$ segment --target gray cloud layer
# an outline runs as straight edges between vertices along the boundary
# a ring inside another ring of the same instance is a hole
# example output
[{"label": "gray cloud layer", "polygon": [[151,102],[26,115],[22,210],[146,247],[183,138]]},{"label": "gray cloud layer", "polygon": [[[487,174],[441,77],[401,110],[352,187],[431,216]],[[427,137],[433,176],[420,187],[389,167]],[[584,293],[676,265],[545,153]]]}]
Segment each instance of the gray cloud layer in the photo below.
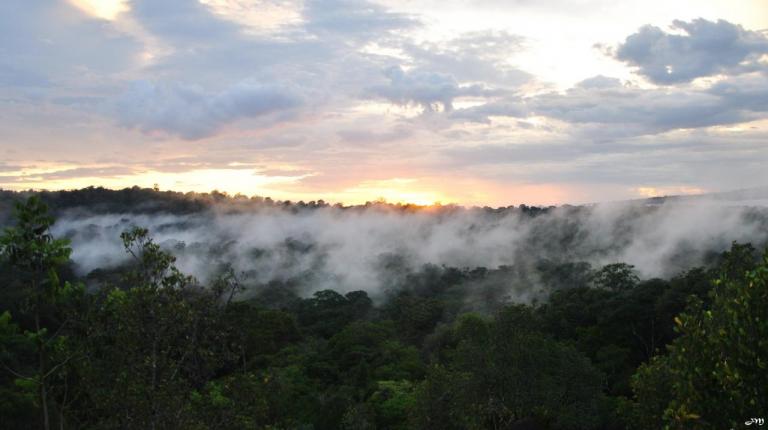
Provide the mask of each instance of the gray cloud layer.
[{"label": "gray cloud layer", "polygon": [[464,96],[481,96],[489,92],[478,85],[460,85],[452,76],[439,73],[424,72],[419,70],[407,72],[396,66],[386,70],[385,74],[390,82],[386,85],[370,87],[369,92],[373,95],[384,98],[395,104],[404,105],[414,104],[422,107],[427,111],[438,111],[441,105],[445,111],[452,111],[454,99]]},{"label": "gray cloud layer", "polygon": [[142,47],[136,40],[100,20],[88,17],[66,2],[46,0],[42,1],[4,0],[0,4],[0,86],[14,87],[68,85],[73,85],[84,78],[119,72],[129,67]]},{"label": "gray cloud layer", "polygon": [[222,126],[239,118],[251,118],[289,110],[297,107],[302,103],[300,97],[292,90],[277,85],[242,82],[212,95],[199,87],[176,84],[157,84],[143,81],[133,84],[129,90],[123,94],[118,104],[118,111],[121,119],[121,123],[129,127],[135,127],[145,132],[162,131],[178,135],[186,139],[198,139],[210,136],[219,130]]},{"label": "gray cloud layer", "polygon": [[393,12],[373,2],[364,0],[309,0],[305,2],[303,13],[307,23],[305,29],[322,37],[334,36],[357,41],[364,41],[378,38],[390,31],[418,26],[419,22],[416,18],[400,13]]},{"label": "gray cloud layer", "polygon": [[[630,135],[641,134],[653,134],[683,128],[695,128],[738,123],[761,118],[768,105],[765,95],[768,90],[768,75],[759,74],[754,76],[732,78],[707,89],[643,89],[624,86],[617,80],[602,78],[593,78],[563,94],[554,93],[533,98],[529,104],[535,113],[577,124],[585,123],[621,126],[622,134]],[[618,129],[614,128],[608,131],[614,132]]]},{"label": "gray cloud layer", "polygon": [[672,28],[681,31],[685,34],[670,34],[655,26],[644,26],[638,32],[628,36],[624,42],[619,45],[615,53],[616,58],[637,68],[637,72],[655,83],[662,84],[672,84],[691,81],[696,78],[721,74],[731,74],[754,70],[767,67],[757,62],[762,55],[768,53],[768,37],[762,33],[746,30],[741,26],[721,20],[715,22],[702,19],[697,19],[690,22],[675,20]]}]

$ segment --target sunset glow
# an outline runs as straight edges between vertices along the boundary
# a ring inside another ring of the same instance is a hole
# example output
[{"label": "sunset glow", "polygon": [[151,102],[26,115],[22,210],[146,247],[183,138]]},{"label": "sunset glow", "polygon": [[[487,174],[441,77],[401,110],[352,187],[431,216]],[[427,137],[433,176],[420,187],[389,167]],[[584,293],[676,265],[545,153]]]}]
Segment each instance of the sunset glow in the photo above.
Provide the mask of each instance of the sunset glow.
[{"label": "sunset glow", "polygon": [[619,1],[584,0],[572,2],[341,0],[59,0],[45,3],[8,0],[0,5],[0,44],[4,57],[0,72],[0,189],[68,189],[94,185],[115,188],[134,186],[201,192],[214,190],[292,200],[323,200],[350,204],[378,200],[406,203],[484,205],[584,203],[676,194],[699,194],[768,184],[768,107],[768,10],[763,0]]},{"label": "sunset glow", "polygon": [[87,13],[99,18],[110,20],[115,19],[119,13],[123,12],[128,10],[127,0],[70,0],[73,4]]}]

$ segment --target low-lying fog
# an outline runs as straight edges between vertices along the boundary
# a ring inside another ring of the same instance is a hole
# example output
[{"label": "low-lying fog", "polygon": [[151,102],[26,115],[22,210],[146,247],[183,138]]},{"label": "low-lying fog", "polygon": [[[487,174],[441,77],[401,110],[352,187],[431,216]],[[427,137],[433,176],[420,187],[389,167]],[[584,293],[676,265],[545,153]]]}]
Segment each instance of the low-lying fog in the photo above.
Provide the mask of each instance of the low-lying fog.
[{"label": "low-lying fog", "polygon": [[560,207],[532,217],[518,209],[489,210],[442,207],[411,211],[383,204],[345,209],[330,206],[306,209],[265,207],[248,212],[230,211],[220,207],[192,215],[153,215],[124,213],[85,215],[80,211],[65,212],[57,221],[53,233],[72,239],[72,257],[80,274],[88,274],[92,269],[116,267],[128,259],[118,235],[133,225],[146,227],[157,242],[177,256],[179,268],[205,282],[220,264],[228,262],[250,282],[261,283],[276,280],[301,279],[307,292],[328,288],[344,291],[362,289],[374,294],[392,279],[428,263],[461,268],[512,266],[526,266],[545,259],[556,262],[585,261],[596,267],[620,261],[633,264],[642,278],[671,276],[687,268],[701,264],[709,257],[728,248],[733,241],[750,242],[759,247],[768,241],[768,209],[750,208],[705,201],[684,201],[650,205],[646,201],[577,207]]}]

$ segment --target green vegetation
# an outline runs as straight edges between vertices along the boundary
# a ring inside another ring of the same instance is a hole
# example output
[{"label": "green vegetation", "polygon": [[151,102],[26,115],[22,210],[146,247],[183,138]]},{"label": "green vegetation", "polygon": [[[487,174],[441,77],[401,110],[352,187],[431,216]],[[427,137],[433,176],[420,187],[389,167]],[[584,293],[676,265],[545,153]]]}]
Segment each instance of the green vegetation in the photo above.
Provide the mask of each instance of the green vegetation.
[{"label": "green vegetation", "polygon": [[671,279],[639,279],[632,266],[617,262],[594,271],[586,262],[541,263],[539,273],[554,288],[546,301],[530,305],[505,302],[496,276],[513,268],[471,270],[429,266],[406,277],[406,287],[392,290],[375,304],[365,291],[340,292],[325,289],[303,298],[285,285],[271,284],[240,300],[243,285],[231,268],[227,268],[207,287],[176,269],[174,257],[155,243],[145,229],[133,228],[120,236],[132,262],[102,276],[110,281],[97,288],[86,288],[71,270],[69,244],[49,233],[54,220],[38,197],[17,205],[14,224],[0,236],[0,422],[3,428],[168,429],[730,429],[768,412],[768,254],[760,260],[752,246],[735,244],[710,267],[691,269]]}]

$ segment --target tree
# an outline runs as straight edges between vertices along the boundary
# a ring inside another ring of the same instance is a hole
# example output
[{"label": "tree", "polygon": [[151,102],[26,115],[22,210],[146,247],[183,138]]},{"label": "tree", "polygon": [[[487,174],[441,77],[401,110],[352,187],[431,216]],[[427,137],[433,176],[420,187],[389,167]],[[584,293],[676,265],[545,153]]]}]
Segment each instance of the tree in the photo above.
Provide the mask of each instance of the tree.
[{"label": "tree", "polygon": [[593,274],[592,281],[593,285],[598,288],[614,291],[624,291],[632,288],[638,284],[639,280],[633,265],[622,263],[613,263],[605,266]]},{"label": "tree", "polygon": [[398,430],[404,430],[408,429],[408,418],[415,405],[415,395],[413,383],[407,380],[393,381],[378,381],[376,391],[372,394],[367,403],[370,404],[375,413],[378,428]]},{"label": "tree", "polygon": [[768,250],[761,264],[749,271],[740,271],[729,265],[717,280],[710,294],[711,308],[705,307],[702,301],[694,298],[688,310],[676,317],[675,322],[680,335],[669,347],[669,356],[641,369],[635,378],[635,410],[651,411],[651,422],[654,422],[660,408],[653,394],[662,390],[647,386],[647,381],[668,381],[671,393],[670,400],[664,406],[662,417],[667,429],[710,429],[735,428],[749,418],[761,416],[768,404],[768,291]]},{"label": "tree", "polygon": [[629,401],[624,398],[619,399],[618,412],[625,426],[631,430],[653,430],[665,428],[664,413],[671,400],[671,377],[669,363],[669,356],[665,355],[656,356],[647,363],[640,365],[631,379],[631,385],[636,401]]},{"label": "tree", "polygon": [[372,302],[364,291],[354,291],[344,295],[332,290],[322,290],[314,293],[313,297],[300,301],[297,307],[298,322],[307,334],[325,338],[329,338],[338,333],[351,322],[366,316],[372,307]]},{"label": "tree", "polygon": [[419,344],[426,335],[432,332],[434,328],[443,316],[444,305],[440,300],[430,297],[421,297],[405,292],[400,294],[389,303],[387,310],[387,314],[397,325],[399,335],[406,341],[410,343]]},{"label": "tree", "polygon": [[[135,228],[121,235],[126,251],[134,257],[134,267],[126,277],[129,289],[105,288],[94,300],[87,324],[83,325],[80,337],[87,352],[82,371],[84,382],[88,387],[87,417],[95,428],[147,429],[168,428],[194,428],[193,393],[211,380],[217,369],[239,362],[238,351],[228,350],[226,327],[222,322],[222,313],[236,284],[226,281],[209,290],[198,288],[193,278],[184,275],[174,265],[175,258],[162,250],[149,236],[147,229]],[[213,397],[222,385],[211,385],[206,392]]]},{"label": "tree", "polygon": [[191,413],[195,418],[196,426],[187,428],[201,429],[243,429],[264,428],[271,424],[269,414],[269,407],[266,392],[268,388],[263,378],[253,373],[239,373],[208,382],[202,390],[194,390],[191,395],[192,408]]},{"label": "tree", "polygon": [[[71,251],[68,240],[54,238],[50,231],[55,219],[48,214],[48,209],[38,196],[32,196],[22,203],[17,203],[15,208],[16,226],[8,228],[0,238],[0,252],[3,258],[15,271],[23,289],[23,302],[21,308],[32,320],[31,329],[25,331],[26,337],[34,344],[36,367],[31,375],[24,375],[12,369],[6,368],[22,380],[33,384],[36,388],[43,426],[46,430],[51,427],[51,381],[58,377],[60,372],[73,356],[65,350],[66,337],[63,330],[68,322],[58,320],[54,307],[77,295],[82,294],[82,289],[77,286],[60,282],[57,270],[68,261]],[[59,405],[60,416],[64,405]],[[46,321],[45,317],[53,317]]]},{"label": "tree", "polygon": [[[433,368],[419,391],[418,414],[420,428],[436,428],[435,424],[457,421],[450,427],[506,429],[525,423],[537,424],[554,428],[597,428],[601,423],[601,409],[603,405],[602,376],[576,348],[555,341],[537,330],[538,321],[531,307],[519,305],[506,307],[493,321],[487,322],[476,316],[465,316],[456,323],[455,332],[458,342],[446,369]],[[451,407],[453,411],[440,410]]]},{"label": "tree", "polygon": [[3,368],[0,372],[0,417],[2,417],[3,424],[9,428],[26,428],[32,423],[40,422],[39,402],[37,398],[40,394],[34,379],[24,376],[20,373],[28,369],[23,365],[35,356],[35,344],[24,334],[22,329],[12,320],[10,311],[5,311],[0,316],[0,362]]}]

